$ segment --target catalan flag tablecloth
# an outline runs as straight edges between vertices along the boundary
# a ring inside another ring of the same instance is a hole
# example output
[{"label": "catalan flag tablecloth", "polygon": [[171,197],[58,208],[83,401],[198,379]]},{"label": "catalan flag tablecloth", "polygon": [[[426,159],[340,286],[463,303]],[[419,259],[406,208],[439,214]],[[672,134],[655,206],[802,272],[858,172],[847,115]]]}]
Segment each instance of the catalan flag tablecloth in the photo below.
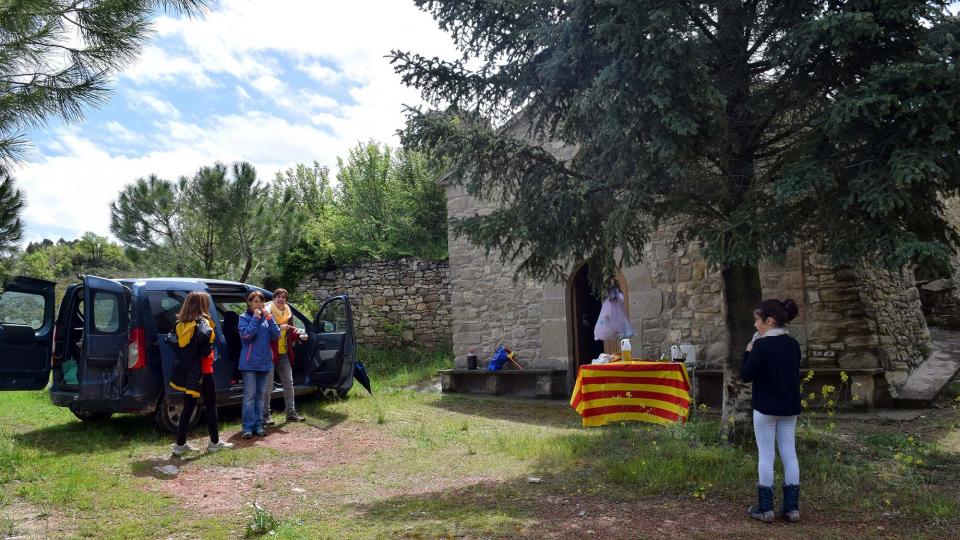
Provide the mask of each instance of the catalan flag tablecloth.
[{"label": "catalan flag tablecloth", "polygon": [[583,417],[583,426],[599,426],[618,421],[641,421],[659,423],[685,422],[688,416],[690,383],[684,363],[636,361],[580,366],[570,404]]}]

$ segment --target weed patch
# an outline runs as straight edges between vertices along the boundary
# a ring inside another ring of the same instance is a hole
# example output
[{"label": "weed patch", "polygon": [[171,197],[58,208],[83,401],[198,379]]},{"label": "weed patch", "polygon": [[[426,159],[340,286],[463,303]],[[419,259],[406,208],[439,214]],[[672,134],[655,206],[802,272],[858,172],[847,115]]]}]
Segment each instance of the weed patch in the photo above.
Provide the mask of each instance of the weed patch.
[{"label": "weed patch", "polygon": [[253,512],[250,517],[250,521],[246,524],[244,531],[245,538],[254,538],[269,534],[274,534],[279,525],[279,520],[274,517],[269,511],[257,503],[253,503]]}]

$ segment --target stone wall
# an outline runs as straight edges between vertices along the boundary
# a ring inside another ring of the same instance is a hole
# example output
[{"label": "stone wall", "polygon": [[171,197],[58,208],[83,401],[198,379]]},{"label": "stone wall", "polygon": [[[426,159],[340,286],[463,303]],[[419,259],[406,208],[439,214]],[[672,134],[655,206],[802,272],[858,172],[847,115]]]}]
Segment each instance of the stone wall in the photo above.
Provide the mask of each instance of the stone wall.
[{"label": "stone wall", "polygon": [[929,331],[921,309],[919,292],[910,271],[892,272],[884,270],[861,268],[855,272],[859,283],[860,297],[877,340],[876,347],[881,365],[886,371],[887,381],[895,387],[903,383],[910,371],[926,359],[933,349]]},{"label": "stone wall", "polygon": [[856,272],[850,269],[837,269],[831,266],[823,256],[811,254],[806,256],[804,271],[804,285],[808,323],[807,328],[808,340],[806,350],[805,365],[810,367],[871,368],[880,367],[877,351],[879,341],[860,297],[860,286]]},{"label": "stone wall", "polygon": [[957,293],[956,279],[942,278],[917,284],[920,294],[924,315],[929,326],[950,330],[960,330],[960,298]]},{"label": "stone wall", "polygon": [[388,261],[368,262],[310,276],[300,284],[299,290],[309,291],[319,304],[332,295],[348,294],[351,300],[357,344],[382,347],[417,346],[432,348],[451,342],[450,325],[450,267],[448,261],[433,261],[410,258]]},{"label": "stone wall", "polygon": [[[631,307],[631,316],[634,320],[638,335],[633,341],[638,341],[644,358],[657,358],[670,350],[671,345],[690,344],[697,347],[699,365],[720,367],[726,356],[728,338],[725,322],[725,307],[722,295],[722,280],[718,270],[709,270],[692,245],[674,250],[671,231],[665,230],[656,232],[648,245],[641,268],[628,268],[624,270]],[[659,306],[641,305],[652,295],[646,289],[658,293],[662,300]],[[638,309],[644,313],[638,321],[632,314]],[[638,275],[647,275],[646,279],[637,279]]]},{"label": "stone wall", "polygon": [[[543,324],[542,302],[544,285],[533,280],[514,280],[515,266],[502,264],[493,257],[485,256],[483,251],[464,238],[457,238],[451,231],[449,239],[451,329],[456,368],[466,368],[466,355],[474,350],[483,366],[499,345],[509,346],[524,367],[566,369],[565,365],[558,367],[541,355],[541,328]],[[447,186],[447,208],[449,218],[465,217],[489,210],[490,206],[470,196],[462,186]]]},{"label": "stone wall", "polygon": [[[804,366],[825,368],[860,369],[864,374],[888,370],[887,380],[894,385],[902,381],[910,370],[925,359],[931,344],[912,276],[872,270],[831,267],[823,257],[792,248],[780,264],[764,263],[759,266],[763,298],[792,299],[798,303],[799,315],[787,328],[802,346]],[[512,347],[525,367],[569,370],[574,347],[569,320],[573,277],[579,268],[570,264],[566,283],[542,283],[532,280],[514,280],[515,267],[488,256],[464,239],[450,236],[451,331],[457,368],[466,368],[466,355],[474,349],[482,362],[501,344]],[[726,326],[726,306],[720,269],[709,269],[694,245],[675,247],[671,229],[656,230],[639,265],[622,269],[621,284],[627,300],[627,311],[637,335],[631,338],[634,357],[658,358],[673,345],[688,344],[696,347],[699,366],[718,369],[726,363],[729,338]],[[454,182],[446,182],[448,216],[453,219],[488,213],[494,205],[474,198]],[[561,160],[572,158],[573,148],[555,142],[535,141]],[[523,138],[521,120],[506,127]],[[960,202],[954,208],[960,225]]]}]

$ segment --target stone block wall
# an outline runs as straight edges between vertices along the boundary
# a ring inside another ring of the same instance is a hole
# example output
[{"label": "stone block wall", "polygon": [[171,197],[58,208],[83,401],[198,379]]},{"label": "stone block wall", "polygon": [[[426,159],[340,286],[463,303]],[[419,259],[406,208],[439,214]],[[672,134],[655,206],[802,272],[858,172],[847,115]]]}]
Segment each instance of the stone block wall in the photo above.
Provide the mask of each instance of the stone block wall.
[{"label": "stone block wall", "polygon": [[450,267],[448,261],[435,261],[409,258],[396,260],[368,262],[310,276],[300,284],[299,289],[307,291],[320,303],[330,296],[348,294],[351,300],[357,344],[382,347],[418,346],[432,348],[450,343]]},{"label": "stone block wall", "polygon": [[856,272],[850,269],[837,269],[831,266],[823,256],[808,254],[805,261],[804,273],[808,323],[807,331],[809,337],[806,349],[805,365],[812,367],[868,368],[879,367],[877,352],[878,341],[874,327],[860,298],[860,286]]},{"label": "stone block wall", "polygon": [[[912,276],[869,269],[834,268],[813,252],[791,249],[781,264],[764,263],[759,266],[763,298],[792,299],[798,303],[799,315],[789,326],[790,333],[800,342],[805,366],[868,370],[887,369],[889,382],[896,386],[909,371],[925,359],[931,343]],[[569,369],[572,341],[569,320],[571,283],[543,283],[532,280],[514,280],[515,266],[501,263],[466,239],[449,237],[451,332],[457,368],[466,368],[466,356],[474,348],[482,364],[501,343],[514,349],[524,366],[543,369]],[[723,284],[719,269],[710,270],[694,245],[675,247],[673,230],[666,228],[655,232],[639,265],[621,270],[628,314],[637,335],[631,338],[635,357],[657,358],[673,345],[688,344],[696,346],[699,366],[718,369],[726,363],[729,340]],[[454,182],[446,182],[448,216],[453,219],[489,213],[495,204],[475,199]],[[558,142],[535,141],[560,159],[571,159],[574,149]],[[521,137],[522,120],[506,126]],[[960,202],[953,207],[960,225]],[[574,276],[578,268],[571,265],[568,276]],[[960,277],[960,261],[956,267]]]},{"label": "stone block wall", "polygon": [[721,276],[718,270],[709,270],[693,245],[674,249],[671,230],[656,232],[647,248],[643,263],[638,267],[624,269],[632,318],[637,335],[633,340],[633,345],[639,343],[643,358],[658,358],[669,351],[672,345],[691,344],[698,348],[698,363],[703,366],[720,367],[724,361],[729,341],[726,328]]},{"label": "stone block wall", "polygon": [[904,382],[910,371],[926,359],[932,350],[932,340],[921,308],[919,292],[915,284],[912,272],[906,270],[898,272],[869,268],[857,268],[856,275],[860,292],[860,299],[864,306],[876,340],[875,346],[882,366],[886,371],[887,381],[896,387]]},{"label": "stone block wall", "polygon": [[924,315],[929,326],[950,330],[960,330],[960,298],[957,294],[957,287],[953,279],[943,278],[917,284],[920,294]]},{"label": "stone block wall", "polygon": [[[456,238],[451,231],[449,239],[451,331],[456,368],[467,368],[466,357],[474,349],[482,367],[499,345],[505,345],[515,352],[520,363],[526,367],[566,369],[566,365],[558,366],[541,355],[543,317],[542,304],[544,285],[533,280],[514,280],[515,266],[501,263],[494,257],[485,256],[483,251],[464,238]],[[452,218],[465,217],[489,210],[490,206],[471,197],[462,186],[447,186],[447,200],[448,216]]]}]

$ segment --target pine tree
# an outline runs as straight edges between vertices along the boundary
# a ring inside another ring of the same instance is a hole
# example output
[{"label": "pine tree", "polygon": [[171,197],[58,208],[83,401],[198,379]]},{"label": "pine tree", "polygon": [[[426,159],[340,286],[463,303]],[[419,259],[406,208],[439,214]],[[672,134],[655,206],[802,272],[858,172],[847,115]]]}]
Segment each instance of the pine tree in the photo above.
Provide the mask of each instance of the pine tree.
[{"label": "pine tree", "polygon": [[20,214],[24,206],[24,197],[20,190],[16,188],[15,181],[0,166],[0,254],[8,254],[16,249],[23,233],[23,226]]},{"label": "pine tree", "polygon": [[134,59],[151,32],[150,17],[163,10],[191,15],[202,12],[209,0],[4,0],[0,5],[0,163],[21,156],[26,140],[24,130],[41,126],[52,117],[72,121],[81,119],[85,107],[101,105],[108,96],[108,83],[120,68]]},{"label": "pine tree", "polygon": [[[811,1],[718,0],[710,2],[559,0],[414,0],[448,30],[463,54],[459,61],[445,61],[398,50],[391,54],[396,70],[436,108],[411,110],[403,144],[453,161],[450,177],[476,196],[500,197],[502,209],[453,223],[454,231],[518,264],[520,272],[542,279],[559,279],[570,261],[590,260],[595,282],[609,283],[619,266],[637,264],[652,233],[669,224],[680,242],[693,241],[723,275],[730,346],[724,386],[731,391],[724,408],[728,437],[742,433],[733,415],[742,403],[735,383],[740,354],[752,334],[752,308],[760,301],[759,260],[781,257],[790,246],[811,245],[838,264],[868,262],[894,268],[909,262],[945,261],[958,244],[958,233],[945,221],[943,200],[960,192],[960,23],[942,0]],[[563,142],[576,150],[571,161],[552,155],[541,141]]]}]

